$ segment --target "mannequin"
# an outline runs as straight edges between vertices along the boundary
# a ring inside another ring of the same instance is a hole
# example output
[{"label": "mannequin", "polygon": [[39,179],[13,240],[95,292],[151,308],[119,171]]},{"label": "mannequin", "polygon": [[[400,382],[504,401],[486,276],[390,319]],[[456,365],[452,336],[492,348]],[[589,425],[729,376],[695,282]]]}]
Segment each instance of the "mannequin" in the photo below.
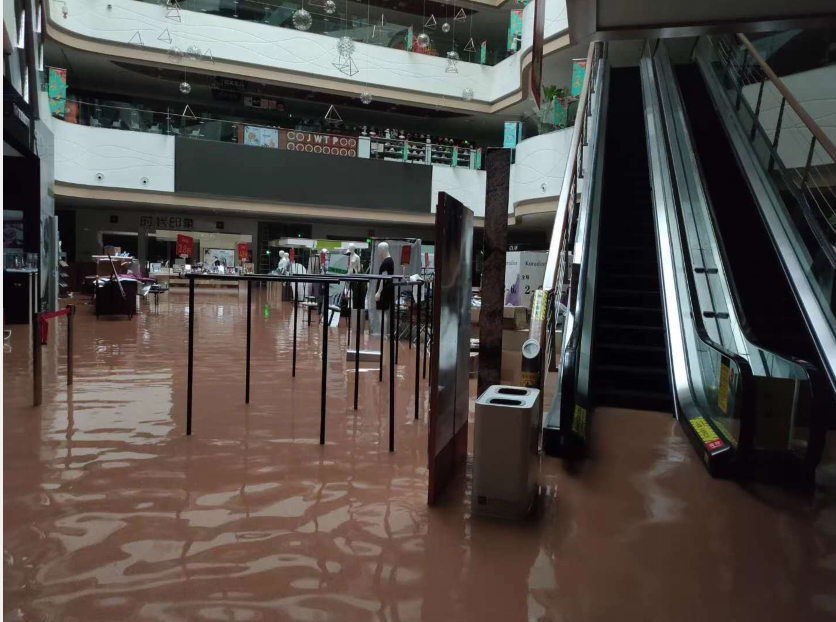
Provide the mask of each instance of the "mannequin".
[{"label": "mannequin", "polygon": [[353,243],[348,245],[349,253],[349,259],[348,274],[357,274],[361,273],[361,261],[359,256],[356,252],[356,248]]},{"label": "mannequin", "polygon": [[[379,281],[375,297],[377,308],[384,310],[389,309],[393,298],[393,286],[387,281]],[[394,275],[394,262],[390,254],[388,243],[383,242],[378,245],[378,257],[381,261],[379,270],[379,274],[384,275]]]},{"label": "mannequin", "polygon": [[285,252],[280,250],[279,253],[278,274],[281,275],[287,274],[289,271],[289,257]]}]

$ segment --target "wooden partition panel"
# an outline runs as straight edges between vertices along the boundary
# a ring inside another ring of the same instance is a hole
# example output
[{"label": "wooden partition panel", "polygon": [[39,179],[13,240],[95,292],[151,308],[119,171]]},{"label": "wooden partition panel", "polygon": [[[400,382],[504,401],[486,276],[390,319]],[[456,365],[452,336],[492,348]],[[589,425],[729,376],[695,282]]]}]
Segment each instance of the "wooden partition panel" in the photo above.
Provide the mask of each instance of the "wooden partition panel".
[{"label": "wooden partition panel", "polygon": [[429,480],[428,501],[431,506],[438,502],[445,487],[465,461],[467,453],[469,394],[469,358],[471,279],[473,248],[473,213],[456,199],[442,192],[439,196],[436,214],[435,255],[435,274],[433,298],[432,330],[433,338],[430,360],[430,407],[428,440]]}]

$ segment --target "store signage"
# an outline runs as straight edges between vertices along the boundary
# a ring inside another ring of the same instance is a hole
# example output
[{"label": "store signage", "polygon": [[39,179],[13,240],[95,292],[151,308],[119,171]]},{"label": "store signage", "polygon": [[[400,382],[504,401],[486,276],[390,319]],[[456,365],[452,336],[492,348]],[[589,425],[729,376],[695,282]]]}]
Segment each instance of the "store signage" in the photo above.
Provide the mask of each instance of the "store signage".
[{"label": "store signage", "polygon": [[244,106],[264,110],[283,111],[284,107],[282,104],[275,100],[262,97],[257,97],[245,96],[243,99]]},{"label": "store signage", "polygon": [[242,263],[245,263],[249,261],[250,247],[250,243],[238,243],[237,248],[239,261]]},{"label": "store signage", "polygon": [[585,76],[586,68],[586,59],[574,59],[572,67],[572,78],[571,95],[574,97],[579,97],[581,93]]},{"label": "store signage", "polygon": [[292,151],[302,151],[310,153],[356,157],[358,141],[356,137],[334,135],[282,129],[281,134],[280,147]]},{"label": "store signage", "polygon": [[176,255],[180,257],[191,257],[194,250],[194,240],[192,237],[181,234],[177,234]]},{"label": "store signage", "polygon": [[140,216],[140,227],[147,228],[152,228],[174,230],[190,230],[194,228],[194,220],[190,218],[173,217],[163,216]]},{"label": "store signage", "polygon": [[243,92],[247,90],[247,82],[239,79],[223,77],[215,77],[214,82],[215,88]]}]

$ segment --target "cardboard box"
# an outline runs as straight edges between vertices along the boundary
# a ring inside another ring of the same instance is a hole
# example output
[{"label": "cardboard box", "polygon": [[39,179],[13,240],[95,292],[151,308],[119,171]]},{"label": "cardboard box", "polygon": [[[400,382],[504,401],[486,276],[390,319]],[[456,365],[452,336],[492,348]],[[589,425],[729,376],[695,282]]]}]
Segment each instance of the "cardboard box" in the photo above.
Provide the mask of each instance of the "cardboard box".
[{"label": "cardboard box", "polygon": [[501,385],[520,386],[521,378],[522,354],[521,350],[517,351],[503,350],[501,362]]},{"label": "cardboard box", "polygon": [[119,255],[122,251],[121,247],[111,246],[104,246],[104,254],[110,256],[115,256]]},{"label": "cardboard box", "polygon": [[522,346],[529,337],[529,330],[503,330],[502,339],[502,349],[508,351],[521,352]]}]

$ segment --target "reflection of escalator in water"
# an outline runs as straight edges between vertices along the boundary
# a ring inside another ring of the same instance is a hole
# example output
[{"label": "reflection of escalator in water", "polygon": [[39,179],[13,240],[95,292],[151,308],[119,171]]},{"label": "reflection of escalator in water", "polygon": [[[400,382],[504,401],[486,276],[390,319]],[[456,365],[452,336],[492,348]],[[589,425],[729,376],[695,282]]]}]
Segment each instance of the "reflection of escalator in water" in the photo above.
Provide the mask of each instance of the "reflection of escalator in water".
[{"label": "reflection of escalator in water", "polygon": [[751,342],[776,353],[818,365],[819,358],[799,307],[754,198],[736,158],[732,146],[714,106],[703,77],[696,64],[677,66],[677,77],[703,174],[703,178],[719,233],[726,262],[738,299],[743,322]]},{"label": "reflection of escalator in water", "polygon": [[665,327],[661,299],[644,120],[641,80],[639,68],[611,69],[610,79],[600,223],[592,366],[592,385],[595,404],[671,412],[672,406],[667,357]]}]

